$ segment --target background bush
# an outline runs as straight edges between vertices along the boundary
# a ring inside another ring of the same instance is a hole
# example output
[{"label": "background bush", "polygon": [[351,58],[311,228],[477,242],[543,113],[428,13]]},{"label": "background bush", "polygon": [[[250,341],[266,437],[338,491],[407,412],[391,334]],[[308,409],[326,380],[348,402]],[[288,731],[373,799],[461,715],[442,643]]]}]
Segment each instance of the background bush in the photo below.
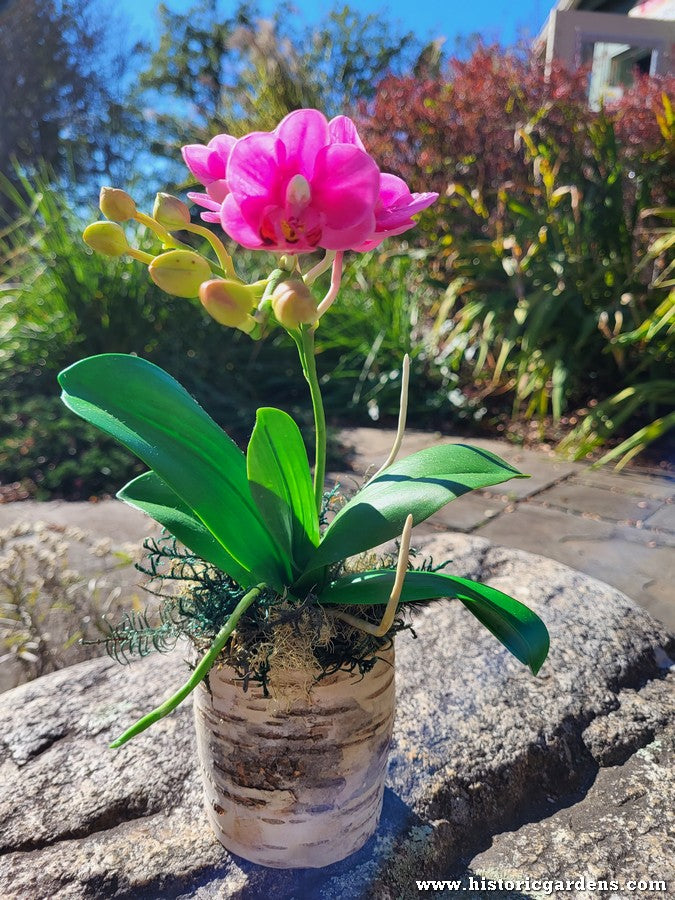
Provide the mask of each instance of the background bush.
[{"label": "background bush", "polygon": [[[244,446],[254,422],[256,408],[273,401],[289,411],[308,433],[312,421],[309,397],[292,342],[279,329],[263,342],[253,343],[244,334],[220,327],[205,314],[199,302],[168,296],[152,283],[144,266],[129,260],[115,260],[92,253],[81,239],[82,222],[97,216],[94,211],[71,210],[68,194],[54,186],[47,171],[32,179],[23,178],[19,189],[4,183],[21,215],[0,234],[0,256],[6,273],[0,287],[0,329],[4,337],[0,351],[0,469],[4,485],[18,482],[34,498],[86,499],[92,495],[111,494],[143,468],[125,449],[71,413],[60,401],[56,375],[62,368],[87,355],[109,352],[135,353],[160,365],[180,381],[235,440]],[[350,267],[343,294],[318,332],[319,367],[325,380],[326,403],[334,424],[394,422],[398,408],[401,356],[410,351],[417,372],[412,410],[418,424],[430,423],[443,405],[445,378],[425,349],[425,310],[431,294],[423,279],[423,262],[402,252],[363,255]],[[253,280],[273,258],[235,249],[238,271]],[[131,239],[141,249],[158,252],[158,245],[140,229]]]},{"label": "background bush", "polygon": [[487,405],[489,416],[552,419],[554,424],[587,415],[584,423],[561,446],[579,459],[610,441],[621,445],[602,459],[626,462],[673,427],[675,306],[671,273],[674,123],[671,101],[675,79],[639,78],[618,104],[595,112],[587,106],[585,71],[570,73],[556,66],[547,79],[539,60],[480,46],[468,60],[452,62],[447,75],[424,79],[390,78],[382,82],[371,105],[361,107],[365,133],[386,164],[420,188],[429,182],[444,194],[440,215],[434,207],[423,220],[437,282],[445,286],[445,298],[435,309],[436,353],[445,357],[467,394]]},{"label": "background bush", "polygon": [[[626,461],[672,427],[674,310],[672,266],[673,230],[673,80],[640,79],[614,108],[593,112],[586,103],[586,73],[555,68],[548,80],[534,57],[479,46],[466,58],[443,66],[436,47],[429,47],[412,62],[408,35],[394,39],[384,34],[373,43],[373,80],[363,92],[352,78],[350,100],[364,94],[359,114],[364,139],[384,169],[403,175],[415,190],[437,189],[442,195],[413,232],[414,250],[404,241],[391,240],[373,253],[349,257],[341,296],[318,330],[319,363],[333,424],[393,423],[397,411],[401,356],[408,351],[414,361],[409,424],[446,430],[488,428],[534,417],[546,422],[581,422],[562,447],[579,457],[606,449],[605,459]],[[0,465],[2,483],[21,482],[32,496],[81,498],[113,492],[140,468],[127,452],[68,412],[58,399],[56,372],[83,356],[104,352],[135,352],[169,370],[241,444],[247,440],[256,407],[275,400],[307,427],[310,407],[293,346],[278,332],[259,344],[215,324],[195,302],[169,297],[154,286],[140,264],[93,255],[80,239],[83,225],[98,215],[79,204],[64,178],[44,169],[3,181],[5,219],[0,228]],[[147,89],[158,89],[163,63],[176,57],[188,72],[194,61],[184,42],[182,18],[148,70]],[[241,27],[237,74],[242,91],[258,63],[249,20]],[[237,266],[242,274],[257,277],[272,258],[236,249]],[[333,19],[324,41],[341,39],[357,26],[347,17]],[[269,65],[261,90],[293,75]],[[155,120],[168,144],[173,121],[170,116]],[[144,250],[159,249],[141,230],[133,239]],[[412,73],[386,75],[388,60]],[[279,103],[300,103],[282,91]],[[221,48],[224,58],[235,51],[226,41]],[[209,113],[211,126],[218,118],[216,106]],[[212,40],[200,24],[200,41]],[[151,187],[163,188],[159,174]],[[340,53],[329,64],[339,68]]]}]

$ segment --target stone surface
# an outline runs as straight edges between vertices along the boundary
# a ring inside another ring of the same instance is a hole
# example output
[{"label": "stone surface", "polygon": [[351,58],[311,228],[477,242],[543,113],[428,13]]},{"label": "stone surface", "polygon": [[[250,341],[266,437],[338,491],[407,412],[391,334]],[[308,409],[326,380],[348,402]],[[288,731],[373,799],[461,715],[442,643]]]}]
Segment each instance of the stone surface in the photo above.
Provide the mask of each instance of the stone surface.
[{"label": "stone surface", "polygon": [[102,537],[114,537],[120,542],[140,542],[155,529],[154,523],[143,513],[116,500],[104,500],[96,502],[70,502],[57,500],[46,503],[34,501],[0,504],[0,529],[22,522],[33,523],[40,521],[60,526],[72,526],[81,528],[89,533]]},{"label": "stone surface", "polygon": [[580,482],[571,479],[548,489],[540,498],[550,505],[581,513],[591,510],[599,518],[619,522],[631,523],[642,522],[664,505],[662,500],[642,497]]},{"label": "stone surface", "polygon": [[[646,852],[649,865],[657,869],[667,848],[662,807],[672,786],[672,769],[666,769],[667,690],[673,691],[665,670],[674,644],[663,627],[619,592],[552,561],[490,546],[484,539],[461,536],[428,539],[424,549],[438,560],[453,556],[452,572],[486,581],[521,598],[544,617],[552,637],[551,656],[534,679],[459,604],[444,601],[425,608],[415,618],[416,641],[406,633],[397,639],[398,708],[383,819],[378,833],[359,853],[324,870],[265,870],[228,855],[212,837],[201,808],[189,703],[117,752],[105,746],[126,725],[166,697],[186,676],[180,653],[151,657],[124,669],[105,659],[91,661],[17,688],[0,698],[0,883],[7,898],[254,898],[344,900],[417,897],[416,879],[495,871],[590,874],[604,869],[619,877],[631,877],[637,853]],[[577,841],[574,823],[592,823],[592,837]]]},{"label": "stone surface", "polygon": [[[474,878],[521,882],[526,880],[573,881],[575,887],[555,895],[576,898],[590,898],[599,895],[587,881],[606,881],[609,889],[600,896],[625,897],[634,893],[629,882],[644,882],[645,889],[637,892],[637,896],[666,896],[675,882],[675,838],[667,826],[675,806],[675,729],[673,725],[673,686],[669,679],[651,683],[642,693],[649,695],[641,698],[632,691],[619,694],[620,710],[592,723],[582,737],[590,750],[599,750],[597,760],[602,766],[588,792],[575,803],[535,822],[529,822],[515,831],[496,835],[489,848],[472,858],[469,868]],[[605,759],[606,747],[627,748],[639,734],[638,747],[650,730],[639,723],[642,715],[659,721],[658,737],[632,754],[622,766]],[[514,896],[506,891],[488,896]],[[671,724],[662,731],[667,715]],[[467,881],[466,874],[460,871],[459,877]],[[610,723],[617,727],[613,734]]]},{"label": "stone surface", "polygon": [[675,532],[675,505],[672,501],[663,505],[654,513],[647,518],[646,525],[650,528],[657,529],[662,529],[671,532]]},{"label": "stone surface", "polygon": [[[133,567],[143,557],[142,542],[145,537],[159,534],[159,526],[141,512],[113,499],[96,503],[26,502],[0,504],[0,563],[9,592],[15,597],[23,597],[17,619],[32,622],[27,631],[32,631],[42,663],[49,672],[56,657],[57,665],[74,664],[101,651],[83,647],[75,640],[85,627],[88,638],[100,637],[94,626],[87,628],[87,623],[99,620],[110,608],[113,618],[118,618],[122,609],[141,609],[148,605],[148,596],[141,587],[148,580]],[[37,670],[8,654],[0,667],[0,692],[16,686]],[[17,635],[10,623],[13,612],[4,610],[5,621],[0,621],[0,656],[10,648]],[[44,574],[50,552],[55,562],[49,584],[38,591],[36,606],[31,601],[37,580]],[[18,545],[31,547],[25,566],[12,564],[13,550]],[[16,534],[5,543],[6,535],[16,527]],[[69,580],[72,574],[79,588]]]},{"label": "stone surface", "polygon": [[675,605],[673,601],[673,580],[675,576],[675,552],[672,546],[672,538],[665,537],[669,544],[660,543],[664,538],[645,529],[631,528],[529,503],[484,524],[478,533],[498,543],[545,555],[614,585],[675,630]]}]

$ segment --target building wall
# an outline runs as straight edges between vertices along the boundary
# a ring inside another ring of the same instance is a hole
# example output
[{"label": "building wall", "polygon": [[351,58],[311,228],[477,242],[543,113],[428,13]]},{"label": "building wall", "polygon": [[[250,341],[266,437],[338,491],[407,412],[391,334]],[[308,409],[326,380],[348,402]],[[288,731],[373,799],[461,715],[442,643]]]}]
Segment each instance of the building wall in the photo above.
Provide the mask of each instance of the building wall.
[{"label": "building wall", "polygon": [[558,0],[553,9],[549,21],[540,38],[541,42],[546,41],[546,60],[548,66],[555,57],[571,65],[591,64],[591,75],[589,81],[589,103],[597,108],[603,101],[617,99],[632,82],[636,71],[654,75],[672,72],[675,41],[675,0]]}]

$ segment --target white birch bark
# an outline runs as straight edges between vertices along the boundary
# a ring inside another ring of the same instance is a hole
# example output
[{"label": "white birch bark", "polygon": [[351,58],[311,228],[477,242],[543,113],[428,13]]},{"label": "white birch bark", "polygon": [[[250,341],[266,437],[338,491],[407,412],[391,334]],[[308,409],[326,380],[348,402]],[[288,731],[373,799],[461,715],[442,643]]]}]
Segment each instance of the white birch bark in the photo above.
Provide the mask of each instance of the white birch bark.
[{"label": "white birch bark", "polygon": [[381,811],[387,760],[394,718],[394,649],[379,653],[375,667],[365,676],[340,672],[313,685],[309,697],[283,708],[252,684],[245,693],[230,667],[215,667],[194,693],[198,749],[208,818],[219,840],[229,850],[255,863],[278,868],[321,867],[340,860],[359,849],[376,830]]}]

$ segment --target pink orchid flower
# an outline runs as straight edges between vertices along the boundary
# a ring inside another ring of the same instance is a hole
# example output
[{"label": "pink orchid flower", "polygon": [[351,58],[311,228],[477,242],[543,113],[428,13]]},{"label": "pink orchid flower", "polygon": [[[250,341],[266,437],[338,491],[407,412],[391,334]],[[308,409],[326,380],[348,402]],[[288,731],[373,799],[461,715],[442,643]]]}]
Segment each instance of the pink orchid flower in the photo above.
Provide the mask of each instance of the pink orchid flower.
[{"label": "pink orchid flower", "polygon": [[202,220],[220,223],[220,210],[222,203],[229,192],[226,179],[227,162],[237,139],[230,135],[224,134],[214,137],[207,146],[195,144],[184,146],[181,151],[186,165],[195,178],[205,186],[207,193],[191,192],[187,194],[189,199],[208,210],[208,212],[202,214]]},{"label": "pink orchid flower", "polygon": [[206,193],[189,193],[189,197],[208,211],[201,214],[205,221],[220,222],[226,233],[245,247],[291,253],[310,252],[318,247],[339,251],[350,249],[365,251],[377,246],[388,236],[402,233],[415,224],[411,216],[427,207],[437,198],[437,194],[411,194],[405,182],[395,176],[381,173],[365,149],[352,120],[340,115],[330,122],[317,110],[297,110],[284,118],[274,132],[255,132],[237,140],[228,135],[217,136],[207,146],[189,145],[183,149],[184,159],[192,174],[205,185]]},{"label": "pink orchid flower", "polygon": [[221,224],[231,237],[246,247],[292,253],[309,252],[318,247],[333,250],[344,250],[366,239],[375,225],[374,209],[379,187],[379,171],[374,161],[363,149],[351,144],[332,142],[326,118],[317,110],[298,110],[285,117],[273,133],[256,132],[241,138],[233,147],[227,165],[228,194],[221,208]]},{"label": "pink orchid flower", "polygon": [[[388,237],[403,233],[416,225],[411,216],[424,210],[438,198],[439,194],[434,192],[418,193],[411,193],[405,182],[397,176],[386,173],[380,173],[379,194],[375,209],[375,228],[365,241],[352,249],[362,253],[373,249]],[[363,145],[354,122],[346,116],[338,116],[330,122],[331,135],[334,140],[352,144],[363,149]]]}]

